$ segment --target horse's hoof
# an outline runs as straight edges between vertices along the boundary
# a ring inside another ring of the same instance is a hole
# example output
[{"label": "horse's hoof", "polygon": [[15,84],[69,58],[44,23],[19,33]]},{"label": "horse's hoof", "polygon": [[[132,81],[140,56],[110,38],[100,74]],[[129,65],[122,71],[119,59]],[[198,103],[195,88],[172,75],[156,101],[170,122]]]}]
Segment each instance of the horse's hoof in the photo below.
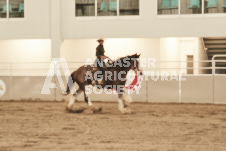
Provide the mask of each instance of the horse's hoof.
[{"label": "horse's hoof", "polygon": [[93,107],[92,110],[94,114],[96,113],[100,113],[102,111],[102,107]]},{"label": "horse's hoof", "polygon": [[80,108],[75,109],[77,108],[68,108],[67,106],[66,111],[68,111],[70,113],[80,113],[84,112],[85,108],[82,107]]},{"label": "horse's hoof", "polygon": [[124,114],[131,114],[132,112],[130,108],[123,108],[122,110],[121,108],[121,113]]}]

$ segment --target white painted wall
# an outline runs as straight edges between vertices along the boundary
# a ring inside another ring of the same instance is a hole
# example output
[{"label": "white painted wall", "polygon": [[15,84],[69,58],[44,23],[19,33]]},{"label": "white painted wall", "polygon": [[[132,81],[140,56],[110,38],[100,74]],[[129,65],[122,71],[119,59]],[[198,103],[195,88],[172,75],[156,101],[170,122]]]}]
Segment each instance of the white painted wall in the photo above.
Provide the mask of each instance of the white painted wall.
[{"label": "white painted wall", "polygon": [[[196,38],[192,37],[188,38],[180,38],[171,37],[167,38],[121,38],[117,39],[111,38],[105,39],[104,48],[105,46],[106,55],[113,59],[124,56],[136,53],[141,53],[141,58],[153,58],[157,61],[155,64],[157,68],[145,68],[146,70],[159,71],[165,71],[170,72],[174,71],[178,72],[180,67],[183,74],[187,74],[187,55],[193,55],[195,61],[206,60],[204,51],[201,42],[200,38]],[[61,48],[61,57],[66,59],[69,62],[85,62],[87,58],[91,58],[94,62],[95,56],[96,48],[98,44],[95,39],[69,39],[63,41]],[[209,66],[205,63],[194,63],[194,68]],[[197,70],[199,69],[194,69],[194,74],[199,74],[206,73],[205,71]],[[74,64],[71,66],[80,66]]]},{"label": "white painted wall", "polygon": [[23,19],[8,19],[10,20],[4,19],[0,19],[0,39],[49,39],[50,37],[50,5],[49,0],[25,0],[25,18]]},{"label": "white painted wall", "polygon": [[0,40],[0,61],[3,62],[50,62],[51,60],[51,40],[46,39],[39,40],[41,39],[34,39],[30,40]]},{"label": "white painted wall", "polygon": [[[123,38],[119,39],[109,38],[105,40],[104,46],[106,53],[104,54],[113,59],[137,53],[141,53],[141,58],[154,58],[157,62],[155,64],[157,68],[143,68],[144,70],[157,71],[166,71],[170,72],[174,71],[178,72],[180,67],[182,68],[186,68],[187,64],[186,55],[193,55],[196,61],[203,59],[204,52],[200,45],[198,38]],[[32,40],[0,40],[0,54],[1,52],[0,60],[1,62],[51,62],[51,40],[42,40],[34,39]],[[87,58],[91,58],[93,62],[96,57],[95,54],[98,43],[95,39],[69,39],[63,41],[61,46],[60,53],[60,58],[65,58],[67,62],[76,62],[68,64],[71,71],[75,69],[84,64]],[[13,71],[17,75],[37,75],[43,75],[43,71],[37,72],[40,70],[30,72],[26,71],[19,71]],[[47,63],[46,65],[42,64],[38,65],[37,63],[34,65],[37,66],[35,69],[46,68],[46,73],[49,66]],[[24,64],[18,65],[14,64],[15,69],[23,67],[24,70],[29,67]],[[201,64],[195,63],[193,67],[204,66],[208,66],[205,64]],[[186,73],[186,69],[181,69],[185,75]],[[198,70],[195,69],[195,74],[198,74]],[[0,68],[5,68],[2,64]],[[145,62],[144,65],[148,65]],[[9,68],[8,64],[6,68]]]},{"label": "white painted wall", "polygon": [[[193,103],[213,103],[226,104],[225,96],[226,97],[225,91],[226,85],[226,75],[219,75],[211,76],[213,75],[201,76],[191,76],[186,76],[182,77],[187,79],[181,82],[181,87],[179,87],[179,81],[174,80],[170,81],[163,81],[159,80],[154,82],[149,76],[149,80],[142,83],[141,92],[138,94],[133,94],[132,97],[134,102],[154,102],[158,103],[162,102]],[[10,77],[6,76],[0,76],[0,79],[4,81],[6,85],[6,92],[0,99],[1,100],[31,100],[37,101],[41,100],[45,101],[64,100],[68,101],[70,99],[70,95],[66,96],[63,96],[58,82],[56,79],[57,89],[50,89],[51,94],[40,94],[45,80],[45,76],[33,76],[35,77],[27,76],[20,76],[12,77],[12,81],[10,81]],[[101,95],[93,94],[92,93],[91,98],[94,101],[117,101],[117,95],[99,94]],[[82,93],[78,98],[79,101],[85,101]]]},{"label": "white painted wall", "polygon": [[[180,60],[179,42],[179,38],[160,38],[160,61],[163,63],[158,64],[158,67],[162,68],[161,69],[161,71],[165,71],[170,72],[175,71],[179,71],[180,65],[178,61]],[[176,69],[168,69],[170,68],[178,68]]]},{"label": "white painted wall", "polygon": [[[193,56],[194,61],[196,57],[194,53],[195,51],[196,53],[197,49],[195,43],[195,38],[180,38],[179,45],[180,61],[181,61],[180,64],[181,70],[183,74],[187,74],[187,56],[189,55]],[[196,67],[195,65],[194,63],[194,67]]]},{"label": "white painted wall", "polygon": [[225,14],[211,15],[192,15],[190,16],[186,15],[182,16],[166,17],[161,17],[157,16],[157,0],[140,0],[140,16],[135,18],[121,17],[112,18],[100,17],[89,19],[77,19],[74,14],[75,0],[61,0],[61,26],[62,36],[64,39],[85,38],[97,38],[101,37],[108,38],[139,38],[162,37],[206,37],[219,36],[217,37],[225,36],[226,32],[225,28],[226,24]]},{"label": "white painted wall", "polygon": [[[200,61],[207,60],[206,56],[205,51],[203,48],[202,42],[200,38],[194,37],[190,37],[188,38],[160,38],[160,61],[162,61],[160,65],[160,68],[164,68],[161,70],[165,70],[170,72],[174,71],[178,72],[180,67],[182,72],[183,75],[187,74],[187,56],[192,54],[194,61]],[[208,67],[209,65],[208,63],[204,63],[194,62],[194,74],[203,74],[208,73],[207,70],[201,70],[197,68],[201,67]],[[164,69],[166,68],[178,68],[176,69]]]},{"label": "white painted wall", "polygon": [[49,68],[49,63],[51,60],[51,40],[47,39],[31,39],[29,40],[0,40],[0,75],[3,76],[3,75],[8,76],[12,75],[15,76],[21,75],[22,76],[31,76],[46,75]]},{"label": "white painted wall", "polygon": [[[226,35],[226,30],[224,30],[226,23],[226,19],[225,21],[226,14],[208,15],[201,15],[165,17],[157,16],[157,0],[140,0],[140,16],[136,17],[126,16],[128,17],[99,17],[88,19],[79,19],[75,17],[75,0],[60,0],[56,1],[46,0],[25,0],[25,19],[9,19],[11,20],[4,19],[0,19],[0,39],[46,39],[51,37],[52,28],[59,27],[60,36],[62,39],[93,38],[97,38],[101,37],[108,38],[142,38],[165,37],[208,37],[217,36],[221,37]],[[61,21],[54,22],[52,18],[57,18]]]},{"label": "white painted wall", "polygon": [[[105,55],[109,56],[110,58],[114,59],[125,56],[130,55],[137,53],[141,53],[141,57],[143,58],[147,58],[149,57],[154,58],[159,61],[160,53],[159,51],[160,47],[160,40],[159,38],[147,39],[149,38],[143,39],[136,39],[132,38],[134,39],[105,39],[104,45],[105,51]],[[81,62],[85,62],[87,58],[90,58],[95,59],[96,47],[98,46],[98,42],[94,39],[69,39],[63,41],[61,49],[61,57],[64,58],[68,61]]]}]

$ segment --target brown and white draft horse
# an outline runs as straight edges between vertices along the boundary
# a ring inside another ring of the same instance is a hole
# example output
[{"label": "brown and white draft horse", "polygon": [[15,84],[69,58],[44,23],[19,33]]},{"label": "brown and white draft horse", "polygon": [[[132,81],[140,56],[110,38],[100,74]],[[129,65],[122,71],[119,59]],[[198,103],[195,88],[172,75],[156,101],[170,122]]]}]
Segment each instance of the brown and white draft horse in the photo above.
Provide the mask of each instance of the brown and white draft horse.
[{"label": "brown and white draft horse", "polygon": [[[127,113],[131,113],[131,111],[125,101],[131,102],[131,100],[128,100],[128,96],[121,87],[125,87],[126,81],[126,76],[129,70],[133,70],[137,73],[142,73],[139,68],[139,63],[138,58],[141,56],[137,54],[133,54],[135,55],[131,55],[124,57],[120,58],[112,62],[111,66],[105,67],[105,75],[103,76],[104,80],[104,81],[101,86],[101,88],[114,89],[117,93],[119,98],[118,101],[119,105],[117,106],[121,113],[125,114]],[[101,112],[102,108],[103,107],[94,107],[94,106],[91,101],[88,94],[86,94],[86,86],[90,85],[92,84],[92,80],[86,78],[88,72],[91,73],[92,77],[94,77],[95,72],[100,70],[98,68],[93,66],[89,66],[89,70],[87,65],[84,65],[79,68],[71,74],[71,76],[73,83],[71,84],[68,83],[67,88],[66,94],[70,94],[70,88],[75,82],[77,83],[79,87],[76,91],[71,97],[66,107],[67,112],[72,112],[79,113],[84,111],[84,108],[77,109],[73,108],[73,105],[75,101],[78,94],[82,92],[84,92],[84,98],[90,109],[95,113]],[[114,78],[117,77],[120,73],[120,78]],[[96,85],[99,86],[101,85]]]}]

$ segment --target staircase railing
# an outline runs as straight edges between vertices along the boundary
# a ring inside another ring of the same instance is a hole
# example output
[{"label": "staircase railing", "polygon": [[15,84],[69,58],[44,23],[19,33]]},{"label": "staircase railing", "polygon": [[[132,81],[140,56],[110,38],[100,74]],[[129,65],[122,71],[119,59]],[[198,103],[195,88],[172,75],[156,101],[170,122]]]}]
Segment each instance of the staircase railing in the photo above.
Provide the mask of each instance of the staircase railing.
[{"label": "staircase railing", "polygon": [[[215,60],[215,58],[220,58],[218,57],[225,58],[226,58],[226,55],[214,55],[212,58],[212,74],[215,74],[216,70],[216,62],[226,62],[226,60]],[[221,69],[226,69],[226,67],[221,67]]]},{"label": "staircase railing", "polygon": [[201,40],[203,48],[204,53],[206,57],[206,60],[208,60],[208,57],[207,52],[208,48],[205,47],[205,45],[204,38],[201,38]]}]

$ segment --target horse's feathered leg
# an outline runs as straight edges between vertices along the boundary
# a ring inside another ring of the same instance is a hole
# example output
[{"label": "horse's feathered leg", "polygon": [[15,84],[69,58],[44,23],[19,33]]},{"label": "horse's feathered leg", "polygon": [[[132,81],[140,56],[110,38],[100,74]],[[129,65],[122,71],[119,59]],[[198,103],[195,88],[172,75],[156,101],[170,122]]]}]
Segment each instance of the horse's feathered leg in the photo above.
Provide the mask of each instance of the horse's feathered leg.
[{"label": "horse's feathered leg", "polygon": [[85,102],[86,102],[93,112],[94,113],[98,113],[102,111],[102,107],[97,107],[93,106],[93,105],[90,98],[88,94],[85,93],[85,90],[84,92],[84,96]]},{"label": "horse's feathered leg", "polygon": [[67,105],[66,109],[67,111],[71,111],[74,103],[76,99],[78,94],[82,92],[83,91],[79,88],[76,92],[77,93],[75,93],[71,96],[70,100]]},{"label": "horse's feathered leg", "polygon": [[85,101],[88,105],[88,106],[92,107],[90,106],[94,106],[93,105],[90,98],[88,94],[85,93],[85,90],[84,93],[84,97]]},{"label": "horse's feathered leg", "polygon": [[121,94],[118,94],[119,98],[118,103],[119,101],[118,109],[119,109],[121,113],[126,114],[130,114],[131,112],[130,108],[127,107],[125,103],[125,93]]}]

